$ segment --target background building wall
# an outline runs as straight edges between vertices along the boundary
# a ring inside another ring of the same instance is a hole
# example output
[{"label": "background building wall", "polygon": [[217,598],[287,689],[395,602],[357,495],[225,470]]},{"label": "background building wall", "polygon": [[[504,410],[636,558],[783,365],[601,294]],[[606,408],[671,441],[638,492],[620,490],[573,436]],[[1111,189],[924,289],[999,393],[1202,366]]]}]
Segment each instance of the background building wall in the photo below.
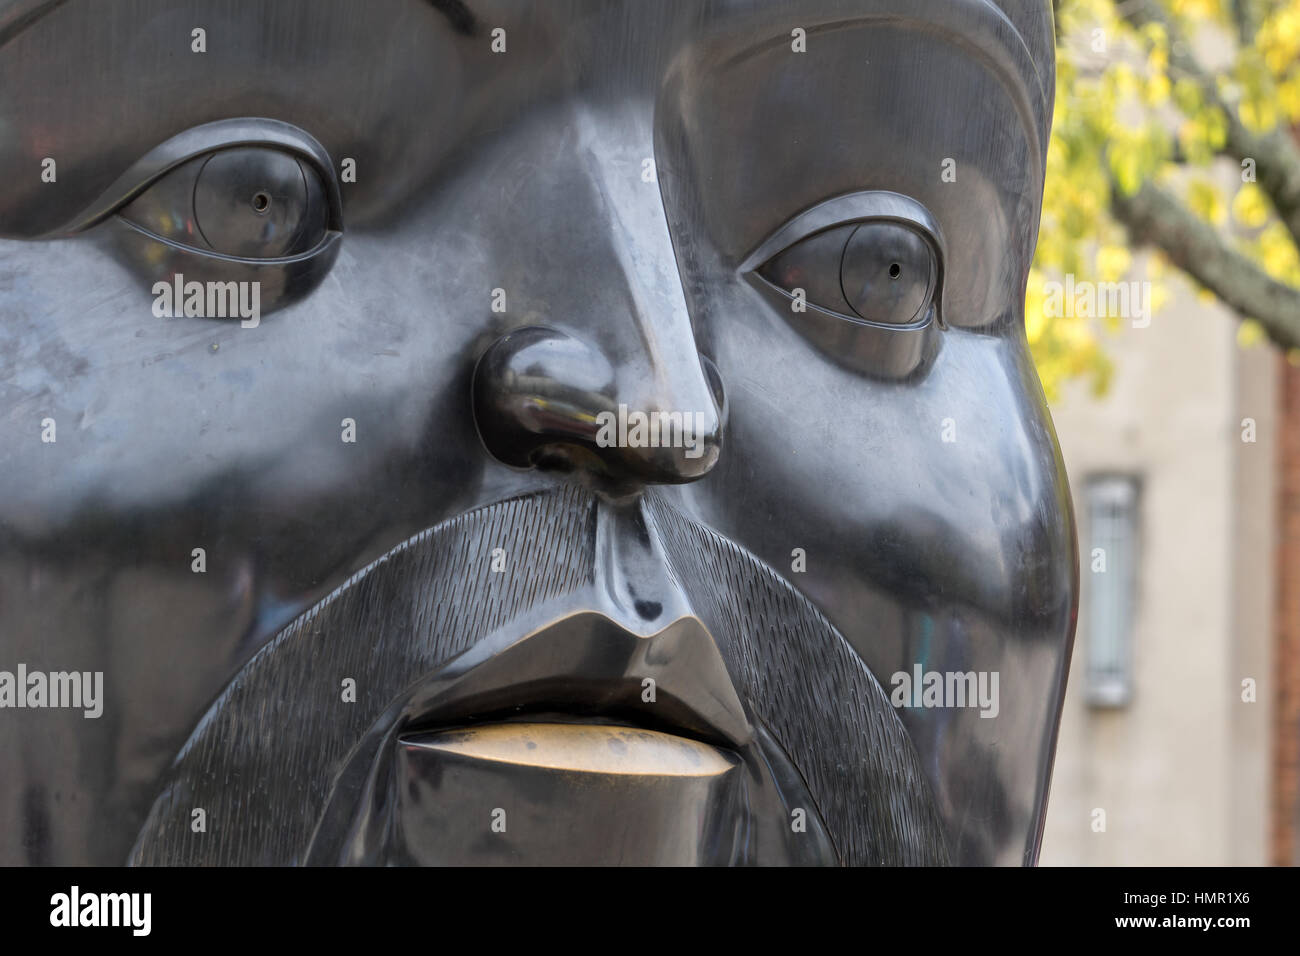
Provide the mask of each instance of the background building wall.
[{"label": "background building wall", "polygon": [[1238,683],[1247,676],[1256,679],[1257,695],[1253,706],[1238,699],[1231,707],[1232,804],[1228,864],[1257,865],[1268,863],[1269,800],[1272,730],[1277,689],[1273,667],[1277,564],[1276,559],[1279,432],[1279,364],[1283,361],[1272,346],[1235,350],[1237,419],[1254,418],[1257,426],[1257,442],[1232,445],[1235,455],[1233,566],[1233,630],[1229,637],[1229,666]]},{"label": "background building wall", "polygon": [[[1236,345],[1237,321],[1221,307],[1201,301],[1184,282],[1170,283],[1173,298],[1143,330],[1125,321],[1110,345],[1117,372],[1108,394],[1099,400],[1081,388],[1068,392],[1052,409],[1070,478],[1080,525],[1082,595],[1078,634],[1064,710],[1041,858],[1042,864],[1256,864],[1266,862],[1271,629],[1275,484],[1276,353],[1266,348],[1242,349]],[[1140,478],[1137,573],[1133,633],[1133,695],[1127,706],[1096,709],[1086,699],[1090,530],[1084,491],[1090,474],[1129,473]],[[1241,702],[1241,679],[1256,679],[1257,703]],[[1257,441],[1243,444],[1241,420],[1254,417]],[[1092,829],[1096,807],[1106,813],[1105,832]]]}]

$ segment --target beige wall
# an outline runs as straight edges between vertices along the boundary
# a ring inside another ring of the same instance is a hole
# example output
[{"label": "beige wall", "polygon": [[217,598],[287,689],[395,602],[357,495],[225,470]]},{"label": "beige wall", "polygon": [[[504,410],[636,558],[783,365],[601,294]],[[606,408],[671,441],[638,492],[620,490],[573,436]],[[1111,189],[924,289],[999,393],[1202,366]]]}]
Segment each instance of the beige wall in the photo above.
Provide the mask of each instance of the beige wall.
[{"label": "beige wall", "polygon": [[1234,619],[1229,642],[1229,666],[1238,683],[1247,676],[1256,680],[1256,704],[1249,705],[1237,699],[1232,708],[1230,747],[1234,780],[1231,790],[1232,809],[1228,862],[1235,865],[1262,865],[1268,861],[1268,822],[1273,714],[1276,691],[1272,677],[1275,608],[1277,457],[1279,358],[1271,347],[1236,350],[1238,421],[1249,416],[1257,422],[1257,443],[1235,445]]},{"label": "beige wall", "polygon": [[[1071,390],[1052,408],[1080,519],[1082,595],[1078,634],[1060,736],[1041,858],[1042,864],[1256,864],[1265,862],[1272,550],[1275,359],[1267,347],[1244,350],[1235,345],[1237,322],[1218,306],[1203,304],[1185,284],[1170,282],[1172,299],[1145,329],[1122,327],[1109,344],[1117,371],[1108,395],[1098,400],[1081,388]],[[1138,575],[1133,642],[1134,694],[1128,706],[1109,710],[1091,709],[1085,698],[1087,646],[1088,520],[1084,490],[1087,475],[1104,471],[1133,472],[1141,481]],[[1257,680],[1258,703],[1241,702],[1241,678]],[[1241,442],[1241,418],[1256,418],[1257,443]],[[1106,832],[1092,831],[1093,808],[1106,810]]]}]

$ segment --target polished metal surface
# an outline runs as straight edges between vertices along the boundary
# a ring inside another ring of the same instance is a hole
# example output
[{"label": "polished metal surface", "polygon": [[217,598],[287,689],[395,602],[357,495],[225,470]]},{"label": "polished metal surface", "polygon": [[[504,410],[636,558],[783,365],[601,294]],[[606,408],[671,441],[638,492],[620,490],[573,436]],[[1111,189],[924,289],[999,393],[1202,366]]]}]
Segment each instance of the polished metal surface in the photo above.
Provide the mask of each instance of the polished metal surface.
[{"label": "polished metal surface", "polygon": [[1027,0],[283,0],[230,4],[199,0],[0,0],[0,863],[176,864],[1022,864],[1036,861],[1076,611],[1077,557],[1068,485],[1022,328],[1024,284],[1036,236],[1054,84],[1051,5]]}]

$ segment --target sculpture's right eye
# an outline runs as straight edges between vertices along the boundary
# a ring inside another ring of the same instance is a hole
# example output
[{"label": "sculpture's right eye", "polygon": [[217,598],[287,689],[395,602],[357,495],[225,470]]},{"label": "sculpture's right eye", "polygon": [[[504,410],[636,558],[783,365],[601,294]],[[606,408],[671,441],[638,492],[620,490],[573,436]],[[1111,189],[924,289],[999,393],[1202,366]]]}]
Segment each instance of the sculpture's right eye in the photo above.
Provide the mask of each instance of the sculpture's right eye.
[{"label": "sculpture's right eye", "polygon": [[227,256],[251,259],[274,259],[309,251],[323,239],[328,227],[329,209],[324,188],[313,166],[282,149],[260,146],[240,146],[200,155],[165,173],[119,211],[120,217],[159,238]]},{"label": "sculpture's right eye", "polygon": [[[53,235],[70,235],[105,223],[114,252],[153,290],[158,283],[256,283],[262,313],[305,297],[321,282],[337,257],[342,235],[341,191],[329,156],[322,145],[302,129],[274,119],[244,118],[215,121],[185,131],[156,146],[118,177],[92,205]],[[226,317],[219,308],[215,317]]]}]

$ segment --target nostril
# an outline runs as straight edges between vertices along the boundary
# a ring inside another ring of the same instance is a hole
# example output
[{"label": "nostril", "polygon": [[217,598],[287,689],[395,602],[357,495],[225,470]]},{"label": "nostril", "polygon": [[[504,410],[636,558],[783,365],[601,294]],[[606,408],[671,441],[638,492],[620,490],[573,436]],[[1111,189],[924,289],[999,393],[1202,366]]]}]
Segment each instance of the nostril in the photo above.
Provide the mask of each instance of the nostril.
[{"label": "nostril", "polygon": [[[664,396],[675,388],[645,394],[645,371],[616,368],[601,351],[566,333],[544,328],[514,330],[491,345],[477,362],[472,382],[474,419],[486,449],[500,461],[515,466],[598,474],[619,483],[680,483],[698,479],[711,470],[719,454],[726,406],[720,373],[711,361],[701,356],[699,371],[677,372],[676,388],[691,397],[692,408],[678,408]],[[646,395],[639,401],[623,397]],[[665,376],[672,386],[673,374]]]},{"label": "nostril", "polygon": [[594,414],[607,403],[616,383],[613,370],[608,361],[596,350],[567,334],[546,328],[526,328],[509,333],[491,345],[476,364],[472,385],[474,418],[481,437],[489,452],[505,463],[519,467],[545,466],[547,462],[565,460],[565,456],[552,454],[544,445],[559,442],[590,443],[594,435]]}]

